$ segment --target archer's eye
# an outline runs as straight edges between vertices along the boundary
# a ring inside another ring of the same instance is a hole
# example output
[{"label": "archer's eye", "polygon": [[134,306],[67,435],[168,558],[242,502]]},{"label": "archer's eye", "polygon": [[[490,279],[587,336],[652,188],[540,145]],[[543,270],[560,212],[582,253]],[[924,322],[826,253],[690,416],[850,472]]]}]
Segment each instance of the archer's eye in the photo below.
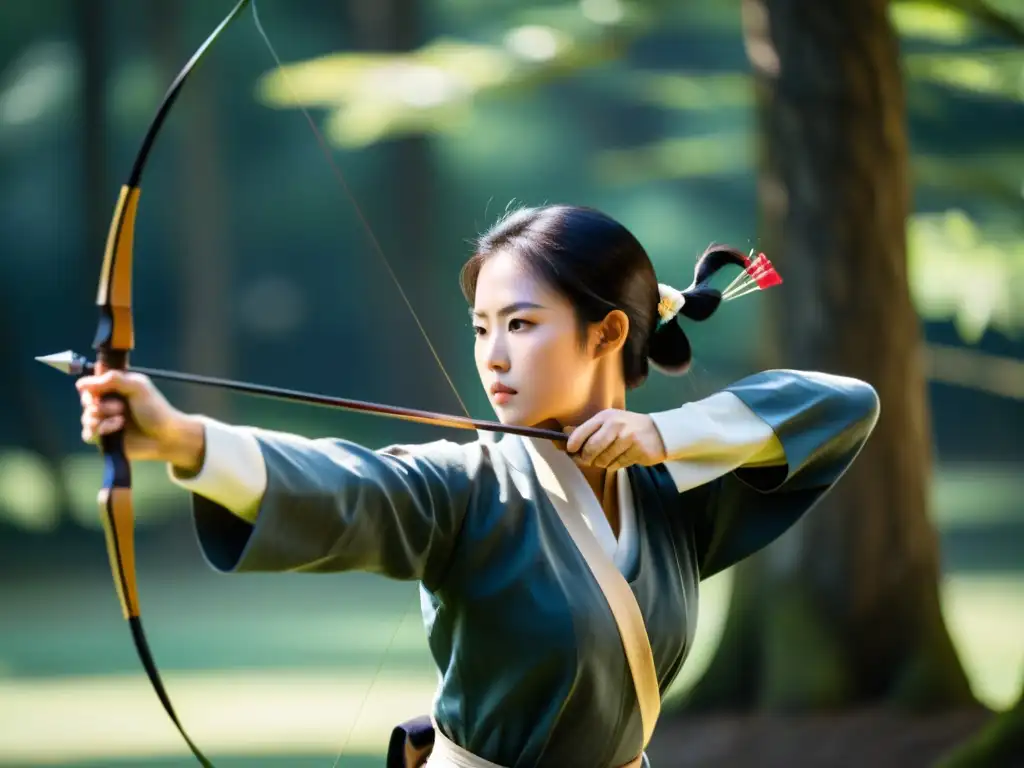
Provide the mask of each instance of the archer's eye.
[{"label": "archer's eye", "polygon": [[508,327],[510,331],[514,332],[517,330],[524,330],[534,324],[524,319],[514,318],[509,321]]}]

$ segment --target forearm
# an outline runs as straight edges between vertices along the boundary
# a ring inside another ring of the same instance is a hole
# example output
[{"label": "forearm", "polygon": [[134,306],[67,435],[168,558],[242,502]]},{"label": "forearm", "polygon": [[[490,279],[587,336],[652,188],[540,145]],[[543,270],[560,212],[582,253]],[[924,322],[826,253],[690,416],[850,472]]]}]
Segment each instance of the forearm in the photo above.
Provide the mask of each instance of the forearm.
[{"label": "forearm", "polygon": [[196,475],[202,468],[204,462],[206,445],[205,430],[205,419],[200,416],[185,415],[181,417],[170,431],[170,436],[165,442],[163,452],[165,461],[173,471],[175,477],[186,478]]}]

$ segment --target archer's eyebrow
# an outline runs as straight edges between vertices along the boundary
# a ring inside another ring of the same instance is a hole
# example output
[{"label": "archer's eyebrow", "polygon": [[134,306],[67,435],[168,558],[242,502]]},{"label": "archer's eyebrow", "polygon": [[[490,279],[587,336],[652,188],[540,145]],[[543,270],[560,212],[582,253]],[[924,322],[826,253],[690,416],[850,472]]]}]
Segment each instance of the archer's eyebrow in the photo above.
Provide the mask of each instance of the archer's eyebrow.
[{"label": "archer's eyebrow", "polygon": [[[497,313],[499,317],[503,317],[513,313],[527,309],[545,309],[544,306],[530,302],[523,301],[514,303],[506,306],[501,309]],[[482,317],[485,313],[470,308],[469,313],[471,317]]]}]

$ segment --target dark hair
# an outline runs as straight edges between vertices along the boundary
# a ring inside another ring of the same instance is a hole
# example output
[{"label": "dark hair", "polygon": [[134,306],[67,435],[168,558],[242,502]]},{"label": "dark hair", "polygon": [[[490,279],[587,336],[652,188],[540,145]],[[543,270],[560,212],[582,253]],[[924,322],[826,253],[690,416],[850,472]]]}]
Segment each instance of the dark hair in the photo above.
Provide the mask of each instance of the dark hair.
[{"label": "dark hair", "polygon": [[[629,332],[621,353],[626,387],[637,387],[648,377],[649,363],[671,376],[687,372],[692,359],[691,346],[676,317],[658,328],[659,285],[652,262],[642,245],[626,227],[599,211],[585,207],[554,205],[536,208],[522,208],[508,213],[477,241],[475,252],[462,268],[460,280],[463,293],[470,305],[474,303],[477,280],[483,262],[494,254],[507,251],[519,257],[531,272],[565,296],[574,305],[582,336],[589,324],[602,321],[611,310],[620,309],[629,319]],[[698,260],[693,284],[683,292],[685,302],[679,313],[697,322],[709,319],[721,302],[721,292],[706,285],[714,273],[730,263],[744,268],[748,260],[735,249],[712,244]]]}]

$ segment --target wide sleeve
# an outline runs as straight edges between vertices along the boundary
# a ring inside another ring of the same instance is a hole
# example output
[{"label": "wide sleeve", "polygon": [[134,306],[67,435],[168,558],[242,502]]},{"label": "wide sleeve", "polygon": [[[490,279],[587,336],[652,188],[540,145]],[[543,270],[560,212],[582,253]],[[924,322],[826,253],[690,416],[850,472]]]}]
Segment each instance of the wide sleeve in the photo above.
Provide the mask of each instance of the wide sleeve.
[{"label": "wide sleeve", "polygon": [[194,478],[173,478],[191,493],[195,529],[202,553],[213,568],[223,572],[289,571],[320,572],[359,570],[404,580],[419,579],[430,586],[442,577],[468,507],[480,456],[473,443],[464,445],[446,441],[372,449],[341,439],[308,439],[289,434],[206,422],[206,453],[201,471]]},{"label": "wide sleeve", "polygon": [[743,446],[739,453],[733,445],[731,466],[718,477],[697,487],[680,488],[679,513],[691,522],[701,579],[718,573],[769,545],[796,523],[840,479],[864,445],[878,420],[880,407],[877,393],[868,383],[852,378],[822,373],[787,370],[771,370],[749,376],[725,388],[720,395],[730,396],[741,403],[748,423],[731,442]]}]

